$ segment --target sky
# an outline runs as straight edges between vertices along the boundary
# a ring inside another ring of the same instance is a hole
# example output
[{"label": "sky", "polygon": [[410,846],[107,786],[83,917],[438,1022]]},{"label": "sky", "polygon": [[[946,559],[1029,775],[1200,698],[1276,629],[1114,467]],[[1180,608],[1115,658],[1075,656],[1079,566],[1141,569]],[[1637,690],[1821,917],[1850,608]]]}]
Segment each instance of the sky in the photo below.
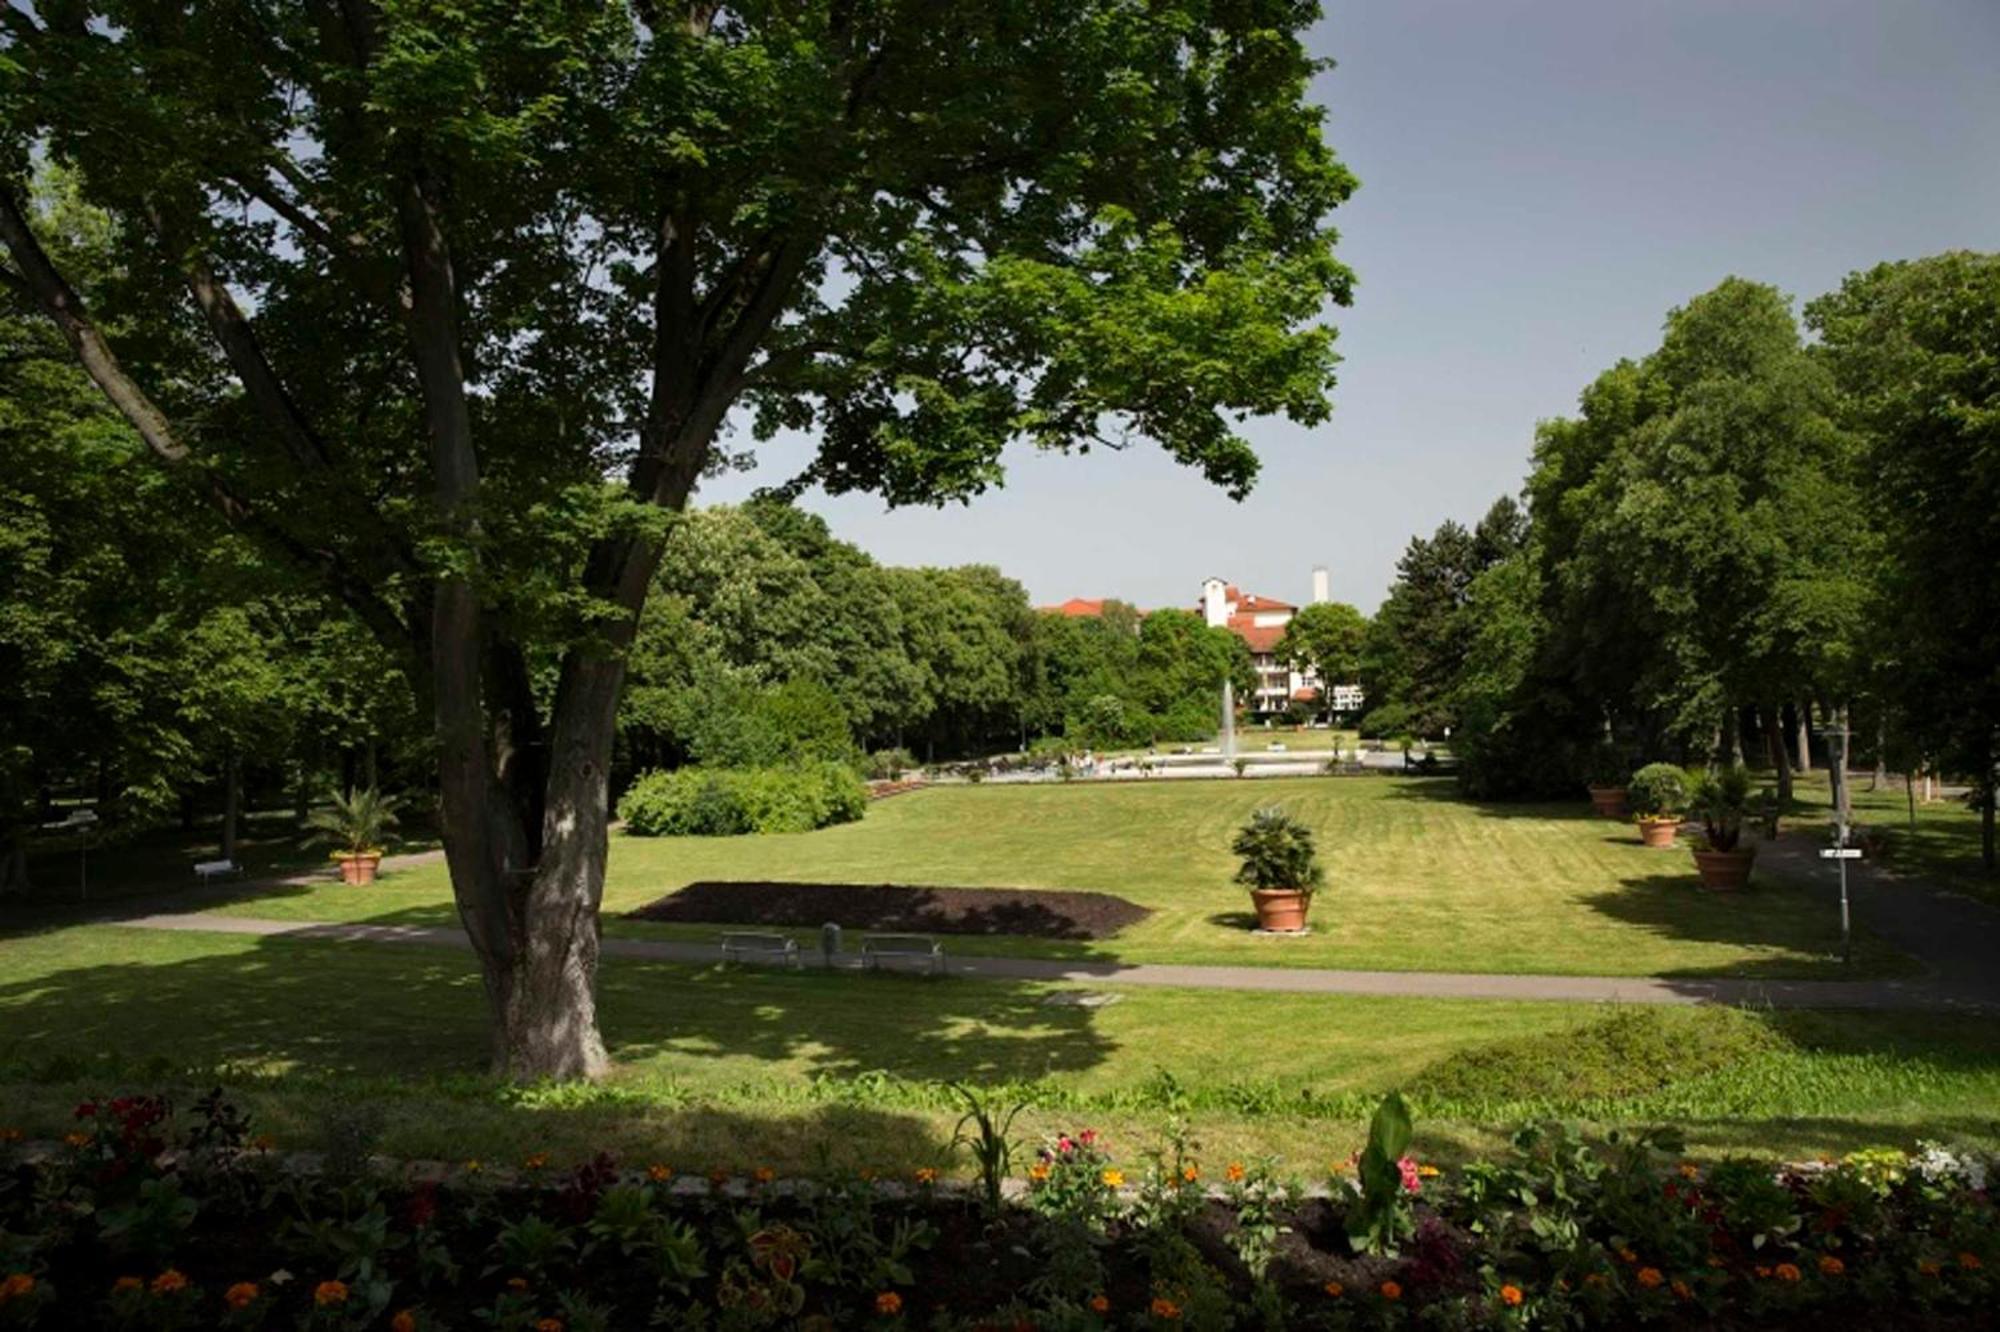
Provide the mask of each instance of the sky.
[{"label": "sky", "polygon": [[[1264,596],[1305,603],[1314,565],[1330,569],[1332,596],[1373,612],[1409,539],[1451,517],[1470,525],[1496,497],[1520,490],[1537,420],[1572,412],[1578,392],[1604,367],[1654,348],[1665,313],[1731,274],[1773,283],[1802,302],[1869,264],[1957,248],[2000,249],[2000,0],[1330,0],[1308,43],[1337,64],[1313,83],[1331,143],[1362,185],[1335,217],[1341,257],[1359,276],[1354,306],[1330,312],[1343,354],[1330,422],[1306,430],[1276,418],[1243,427],[1264,462],[1256,492],[1238,504],[1149,444],[1077,457],[1010,449],[1008,484],[961,507],[890,510],[874,497],[809,494],[800,502],[885,564],[992,564],[1024,583],[1036,604],[1112,595],[1148,608],[1195,604],[1202,578],[1216,574]],[[811,443],[778,439],[755,471],[707,483],[696,502],[731,502],[793,473]]]}]

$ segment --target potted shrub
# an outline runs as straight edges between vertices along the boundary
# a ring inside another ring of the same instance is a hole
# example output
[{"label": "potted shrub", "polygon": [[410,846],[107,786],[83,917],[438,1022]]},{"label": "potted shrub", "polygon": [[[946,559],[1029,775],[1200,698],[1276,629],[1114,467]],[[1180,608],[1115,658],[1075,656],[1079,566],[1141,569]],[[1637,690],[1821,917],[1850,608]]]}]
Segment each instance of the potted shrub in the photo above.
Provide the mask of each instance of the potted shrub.
[{"label": "potted shrub", "polygon": [[1715,773],[1703,774],[1695,781],[1689,804],[1690,813],[1702,822],[1701,844],[1691,850],[1704,888],[1714,890],[1736,890],[1746,886],[1756,849],[1739,845],[1750,798],[1751,782],[1747,770],[1734,764]]},{"label": "potted shrub", "polygon": [[1687,805],[1687,776],[1680,767],[1666,763],[1653,763],[1639,769],[1627,782],[1626,801],[1639,826],[1644,844],[1653,848],[1669,848],[1675,845],[1676,832]]},{"label": "potted shrub", "polygon": [[1595,813],[1602,817],[1621,819],[1626,816],[1627,791],[1624,780],[1626,773],[1624,763],[1616,748],[1607,742],[1598,745],[1592,753],[1586,771],[1587,790]]},{"label": "potted shrub", "polygon": [[397,826],[396,809],[399,803],[394,797],[385,796],[372,787],[363,787],[343,796],[336,792],[330,807],[314,811],[308,818],[309,840],[335,846],[331,858],[339,864],[342,882],[352,885],[365,885],[374,882],[383,853],[382,844],[386,831]]},{"label": "potted shrub", "polygon": [[1276,933],[1302,933],[1306,928],[1306,919],[1312,896],[1324,878],[1310,828],[1274,807],[1258,810],[1236,836],[1231,848],[1241,861],[1235,880],[1249,887],[1261,931]]}]

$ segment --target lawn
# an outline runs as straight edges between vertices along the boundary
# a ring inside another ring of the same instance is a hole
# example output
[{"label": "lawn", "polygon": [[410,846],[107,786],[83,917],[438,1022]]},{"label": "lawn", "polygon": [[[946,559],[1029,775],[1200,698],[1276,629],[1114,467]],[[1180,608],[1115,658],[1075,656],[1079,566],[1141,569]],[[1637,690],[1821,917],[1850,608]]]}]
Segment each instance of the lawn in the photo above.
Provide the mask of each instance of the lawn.
[{"label": "lawn", "polygon": [[[694,881],[731,879],[1084,889],[1116,893],[1154,912],[1114,939],[1089,943],[1018,939],[967,940],[959,951],[1194,963],[1559,974],[1794,977],[1897,974],[1909,962],[1864,937],[1852,972],[1839,967],[1836,918],[1801,894],[1763,878],[1741,896],[1702,894],[1686,851],[1647,851],[1629,826],[1590,817],[1587,804],[1480,805],[1457,798],[1450,779],[1371,777],[938,787],[881,802],[859,823],[798,835],[705,839],[614,837],[604,905],[609,913],[630,910]],[[1233,883],[1232,832],[1258,807],[1276,802],[1318,830],[1327,873],[1309,938],[1272,940],[1250,932],[1247,895]],[[401,872],[366,890],[329,886],[275,891],[215,909],[288,919],[448,921],[453,917],[442,865]],[[710,937],[713,930],[611,920],[614,935]]]},{"label": "lawn", "polygon": [[512,1159],[539,1149],[571,1161],[605,1148],[629,1160],[667,1160],[681,1167],[811,1169],[825,1153],[841,1164],[898,1170],[948,1164],[956,1080],[1030,1103],[1022,1133],[1094,1123],[1124,1145],[1153,1140],[1171,1114],[1186,1117],[1211,1159],[1273,1151],[1304,1172],[1353,1149],[1371,1100],[1387,1087],[1407,1088],[1419,1108],[1422,1150],[1445,1158],[1489,1147],[1511,1122],[1556,1113],[1601,1126],[1670,1118],[1686,1124],[1703,1154],[1745,1150],[1793,1156],[1931,1136],[2000,1142],[2000,1029],[1977,1017],[1774,1013],[1132,989],[1106,1008],[1048,1004],[1061,987],[995,982],[735,971],[610,960],[603,971],[602,1018],[617,1070],[603,1086],[520,1090],[483,1078],[484,999],[469,957],[455,950],[151,932],[93,924],[0,938],[0,1125],[55,1136],[81,1096],[165,1086],[185,1095],[226,1082],[283,1145],[310,1146],[362,1124],[380,1130],[383,1150],[420,1157]]}]

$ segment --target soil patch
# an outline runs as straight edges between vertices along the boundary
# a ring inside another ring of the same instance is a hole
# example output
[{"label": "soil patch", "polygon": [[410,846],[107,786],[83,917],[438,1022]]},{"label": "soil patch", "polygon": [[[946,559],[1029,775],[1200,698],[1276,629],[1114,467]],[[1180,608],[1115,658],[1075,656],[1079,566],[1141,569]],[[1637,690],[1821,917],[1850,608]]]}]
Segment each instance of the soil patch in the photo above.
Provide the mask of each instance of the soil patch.
[{"label": "soil patch", "polygon": [[1149,910],[1114,895],[1084,891],[940,887],[885,884],[818,884],[751,881],[700,881],[627,914],[630,918],[659,921],[769,925],[811,928],[829,922],[851,929],[966,935],[1011,935],[1074,940],[1106,939],[1150,914]]}]

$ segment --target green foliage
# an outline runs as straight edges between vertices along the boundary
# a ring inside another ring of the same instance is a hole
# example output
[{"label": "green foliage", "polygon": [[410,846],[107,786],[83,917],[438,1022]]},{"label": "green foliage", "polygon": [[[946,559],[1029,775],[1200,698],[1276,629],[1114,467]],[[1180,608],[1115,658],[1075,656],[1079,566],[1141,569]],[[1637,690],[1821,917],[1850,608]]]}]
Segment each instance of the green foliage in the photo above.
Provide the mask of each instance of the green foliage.
[{"label": "green foliage", "polygon": [[1280,807],[1259,808],[1237,834],[1230,849],[1240,862],[1234,881],[1255,889],[1290,889],[1312,894],[1324,880],[1324,870],[1318,861],[1314,835],[1306,824],[1285,814]]},{"label": "green foliage", "polygon": [[313,810],[307,820],[311,843],[337,846],[346,854],[356,856],[381,852],[386,832],[398,826],[397,812],[402,802],[396,797],[384,795],[373,787],[358,787],[345,794],[334,792],[329,807]]},{"label": "green foliage", "polygon": [[1662,818],[1678,816],[1688,809],[1688,776],[1685,770],[1676,765],[1667,763],[1651,763],[1632,774],[1626,785],[1626,803],[1636,818]]},{"label": "green foliage", "polygon": [[1355,1164],[1360,1196],[1350,1206],[1346,1221],[1347,1236],[1355,1252],[1392,1257],[1415,1230],[1412,1190],[1408,1189],[1402,1165],[1413,1135],[1409,1108],[1400,1093],[1392,1092],[1382,1099],[1371,1120],[1368,1139]]},{"label": "green foliage", "polygon": [[639,836],[728,836],[749,833],[803,832],[861,818],[866,808],[866,791],[850,764],[821,760],[773,767],[734,769],[687,768],[646,773],[622,795],[617,812],[629,833]]},{"label": "green foliage", "polygon": [[1750,801],[1752,780],[1747,770],[1739,765],[1728,765],[1716,771],[1693,774],[1687,812],[1703,822],[1703,836],[1709,849],[1723,851],[1736,850]]},{"label": "green foliage", "polygon": [[1364,648],[1368,631],[1368,620],[1357,609],[1344,603],[1330,602],[1302,606],[1287,624],[1274,650],[1277,656],[1299,670],[1315,672],[1325,686],[1353,682],[1361,677]]},{"label": "green foliage", "polygon": [[1012,1172],[1013,1145],[1010,1135],[1014,1120],[1026,1105],[1018,1101],[1002,1111],[992,1096],[983,1096],[973,1089],[954,1083],[952,1088],[966,1104],[966,1111],[955,1126],[952,1137],[952,1148],[965,1147],[975,1164],[981,1197],[989,1217],[996,1218],[1001,1214],[1004,1184]]}]

